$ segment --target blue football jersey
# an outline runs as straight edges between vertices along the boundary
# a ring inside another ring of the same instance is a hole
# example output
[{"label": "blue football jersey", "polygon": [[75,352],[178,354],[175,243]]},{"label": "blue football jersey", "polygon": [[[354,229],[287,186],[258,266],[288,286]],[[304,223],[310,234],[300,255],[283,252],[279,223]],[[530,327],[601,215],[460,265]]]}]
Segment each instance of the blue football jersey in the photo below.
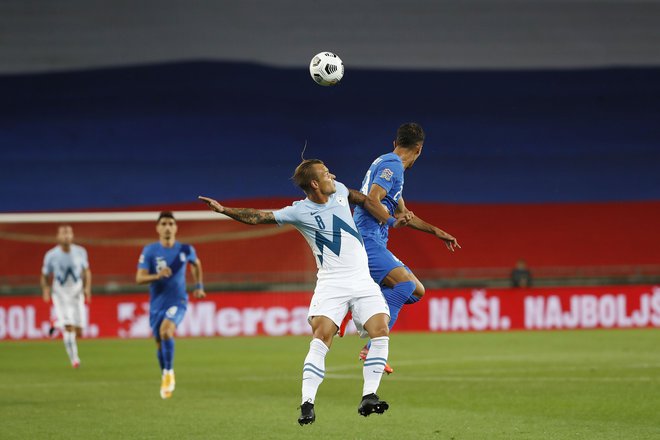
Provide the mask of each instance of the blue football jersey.
[{"label": "blue football jersey", "polygon": [[155,242],[144,247],[138,263],[138,269],[147,269],[149,274],[156,274],[160,270],[166,267],[171,268],[172,274],[169,278],[164,278],[150,283],[150,309],[159,310],[188,301],[188,295],[186,291],[186,272],[187,264],[197,262],[196,250],[190,245],[177,242],[170,248],[165,247],[159,242]]},{"label": "blue football jersey", "polygon": [[[404,169],[403,164],[399,156],[394,153],[388,153],[377,158],[371,165],[364,178],[362,183],[361,192],[367,196],[373,184],[376,184],[386,190],[386,196],[381,202],[393,217],[399,201],[402,194],[404,182]],[[367,210],[359,206],[355,207],[354,219],[358,230],[363,237],[375,238],[387,242],[388,238],[388,226],[385,224],[381,225]]]}]

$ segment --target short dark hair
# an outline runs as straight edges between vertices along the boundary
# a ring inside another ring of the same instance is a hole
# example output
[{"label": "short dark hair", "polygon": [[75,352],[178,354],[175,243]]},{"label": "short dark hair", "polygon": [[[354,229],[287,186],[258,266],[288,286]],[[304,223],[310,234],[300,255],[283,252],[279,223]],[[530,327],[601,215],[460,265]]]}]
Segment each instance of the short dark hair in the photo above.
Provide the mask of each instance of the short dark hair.
[{"label": "short dark hair", "polygon": [[321,160],[317,159],[305,159],[297,166],[291,180],[306,193],[311,189],[311,181],[317,179],[317,176],[314,170],[313,166],[317,164],[324,164]]},{"label": "short dark hair", "polygon": [[409,148],[414,146],[419,143],[423,143],[425,139],[425,134],[422,128],[419,124],[412,122],[402,124],[398,129],[396,136],[396,145],[400,147]]},{"label": "short dark hair", "polygon": [[170,218],[176,222],[176,220],[172,212],[170,211],[161,211],[159,215],[157,221],[158,224],[162,218]]}]

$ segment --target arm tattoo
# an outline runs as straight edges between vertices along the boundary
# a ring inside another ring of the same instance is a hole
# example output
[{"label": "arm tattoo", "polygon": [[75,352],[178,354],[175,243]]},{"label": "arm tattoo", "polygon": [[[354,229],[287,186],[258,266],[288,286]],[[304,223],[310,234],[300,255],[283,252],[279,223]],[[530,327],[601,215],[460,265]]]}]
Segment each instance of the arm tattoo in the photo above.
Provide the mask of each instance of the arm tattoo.
[{"label": "arm tattoo", "polygon": [[229,217],[240,222],[251,225],[262,224],[275,224],[276,221],[272,212],[270,211],[262,211],[250,208],[231,208],[225,207],[223,213]]},{"label": "arm tattoo", "polygon": [[348,199],[351,204],[363,206],[366,199],[365,195],[358,191],[353,189],[349,189],[349,194]]}]

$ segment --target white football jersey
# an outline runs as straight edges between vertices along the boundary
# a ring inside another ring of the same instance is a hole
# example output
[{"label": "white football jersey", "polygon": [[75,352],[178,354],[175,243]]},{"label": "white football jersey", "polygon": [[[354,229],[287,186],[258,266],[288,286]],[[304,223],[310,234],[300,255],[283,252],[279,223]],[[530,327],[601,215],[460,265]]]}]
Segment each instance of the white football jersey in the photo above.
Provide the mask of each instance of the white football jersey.
[{"label": "white football jersey", "polygon": [[327,204],[317,204],[307,198],[273,213],[278,225],[291,224],[302,234],[308,243],[316,259],[318,271],[317,277],[319,282],[323,281],[334,285],[352,283],[360,281],[373,282],[369,274],[368,259],[362,240],[353,219],[348,200],[348,189],[341,182],[336,182],[336,192],[330,196]]},{"label": "white football jersey", "polygon": [[81,293],[83,286],[82,276],[84,270],[89,268],[88,256],[86,250],[80,246],[72,244],[69,252],[65,252],[59,245],[53,248],[46,253],[44,259],[42,274],[47,275],[53,274],[53,284],[52,282],[53,293],[67,294],[71,295]]}]

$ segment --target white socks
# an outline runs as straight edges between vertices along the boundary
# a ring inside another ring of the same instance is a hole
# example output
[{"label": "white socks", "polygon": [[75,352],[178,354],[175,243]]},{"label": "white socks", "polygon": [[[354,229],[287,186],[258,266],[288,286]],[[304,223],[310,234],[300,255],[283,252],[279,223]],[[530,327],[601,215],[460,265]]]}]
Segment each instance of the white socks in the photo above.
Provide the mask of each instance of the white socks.
[{"label": "white socks", "polygon": [[363,371],[364,383],[362,396],[377,392],[381,380],[384,372],[384,367],[387,362],[389,347],[389,336],[384,336],[371,339],[371,346],[368,354],[363,366]]},{"label": "white socks", "polygon": [[305,359],[303,369],[302,392],[302,403],[309,402],[314,403],[315,397],[318,389],[323,380],[325,373],[325,358],[329,348],[319,339],[313,339],[310,343],[310,349]]},{"label": "white socks", "polygon": [[67,353],[72,364],[75,362],[79,362],[77,345],[76,340],[76,335],[75,331],[71,332],[64,330],[63,333],[63,340],[65,347]]}]

